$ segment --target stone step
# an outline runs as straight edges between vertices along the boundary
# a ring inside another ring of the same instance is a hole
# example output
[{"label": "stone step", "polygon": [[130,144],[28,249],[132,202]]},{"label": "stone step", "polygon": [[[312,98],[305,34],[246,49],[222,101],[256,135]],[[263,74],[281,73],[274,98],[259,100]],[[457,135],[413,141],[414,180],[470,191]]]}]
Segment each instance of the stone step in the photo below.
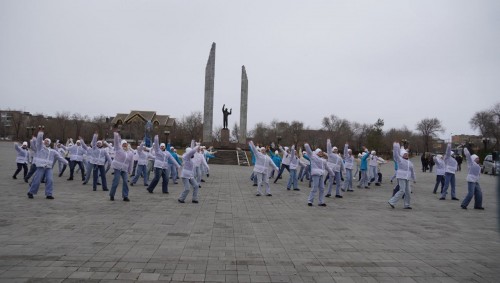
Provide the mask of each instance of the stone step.
[{"label": "stone step", "polygon": [[231,165],[238,165],[238,161],[236,151],[234,150],[217,150],[216,154],[215,152],[215,157],[209,160],[209,164]]}]

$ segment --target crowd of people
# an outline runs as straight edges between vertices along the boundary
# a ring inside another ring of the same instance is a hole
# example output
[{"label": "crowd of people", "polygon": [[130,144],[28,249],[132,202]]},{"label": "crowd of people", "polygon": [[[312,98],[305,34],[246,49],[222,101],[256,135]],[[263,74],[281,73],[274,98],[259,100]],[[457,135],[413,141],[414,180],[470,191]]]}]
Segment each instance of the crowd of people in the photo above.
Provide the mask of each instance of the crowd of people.
[{"label": "crowd of people", "polygon": [[[71,138],[63,145],[58,140],[53,144],[51,139],[44,136],[44,131],[41,127],[37,134],[29,142],[15,143],[17,169],[12,176],[15,180],[23,169],[23,180],[30,185],[27,194],[28,198],[33,199],[37,193],[41,184],[45,182],[45,195],[47,199],[54,199],[53,170],[58,163],[57,176],[62,177],[67,167],[69,166],[69,177],[66,181],[74,181],[79,169],[81,176],[82,184],[86,185],[92,177],[92,187],[95,192],[100,185],[103,191],[109,191],[109,199],[114,202],[116,192],[121,180],[122,196],[123,201],[129,202],[129,185],[134,186],[142,177],[144,185],[149,193],[153,193],[161,178],[162,193],[169,194],[168,186],[170,178],[176,185],[180,177],[185,188],[178,198],[178,202],[185,203],[187,197],[192,189],[192,203],[198,203],[198,191],[204,181],[203,176],[209,177],[209,171],[208,160],[214,157],[215,152],[209,151],[203,146],[193,140],[182,156],[178,155],[176,149],[168,144],[160,143],[158,135],[155,136],[152,147],[147,147],[144,141],[134,150],[126,140],[121,138],[119,132],[114,132],[113,143],[109,143],[104,140],[99,140],[97,133],[93,135],[91,143],[87,145],[81,136],[74,142]],[[110,189],[108,185],[106,175],[111,168],[113,177]],[[149,183],[151,171],[155,174]]]},{"label": "crowd of people", "polygon": [[[255,145],[251,140],[249,144],[252,155],[252,162],[255,166],[250,178],[257,190],[256,196],[262,196],[261,186],[265,187],[267,196],[272,196],[269,184],[269,179],[274,179],[275,184],[281,179],[285,171],[289,171],[286,189],[300,190],[297,185],[299,181],[303,182],[304,178],[309,181],[310,192],[307,202],[308,206],[313,206],[316,194],[318,194],[318,206],[326,206],[325,199],[333,196],[333,187],[335,186],[335,198],[343,198],[343,192],[353,192],[353,178],[358,175],[357,189],[369,189],[372,183],[380,187],[382,180],[381,165],[388,162],[378,156],[375,150],[370,151],[364,146],[356,159],[347,142],[344,146],[343,153],[340,153],[337,147],[332,145],[329,138],[326,142],[326,153],[319,147],[313,150],[308,143],[304,143],[304,150],[296,150],[295,146],[285,147],[280,145],[274,148],[274,144],[267,146]],[[392,155],[395,169],[394,175],[390,179],[391,184],[396,178],[396,183],[391,197],[388,201],[389,207],[394,208],[399,200],[404,199],[403,209],[412,209],[411,203],[412,183],[416,183],[415,168],[409,157],[409,152],[398,142],[394,142]],[[460,168],[455,154],[451,149],[451,143],[448,143],[445,155],[423,155],[422,159],[432,158],[431,172],[433,166],[436,166],[436,182],[432,192],[436,194],[439,186],[441,186],[440,196],[439,200],[445,200],[448,194],[448,189],[452,188],[450,194],[452,200],[458,201],[455,188],[455,174]],[[485,209],[482,205],[482,193],[479,183],[480,171],[479,156],[470,154],[466,148],[464,152],[468,165],[467,181],[468,185],[468,193],[460,205],[465,210],[473,197],[475,201],[474,209]],[[325,186],[328,181],[328,187],[325,194]],[[278,176],[273,177],[276,171]]]},{"label": "crowd of people", "polygon": [[[198,203],[199,190],[204,176],[209,177],[209,169],[208,160],[214,157],[214,153],[193,140],[182,156],[178,155],[176,149],[169,144],[161,143],[156,134],[152,147],[147,147],[144,140],[135,149],[115,131],[112,144],[98,138],[98,133],[94,134],[89,145],[80,137],[74,142],[71,138],[63,145],[57,140],[53,145],[50,138],[44,137],[44,130],[40,128],[38,134],[28,142],[15,143],[17,169],[12,176],[15,180],[22,169],[24,181],[29,184],[28,196],[31,200],[37,193],[41,184],[45,182],[45,195],[47,199],[53,199],[53,169],[58,162],[58,171],[57,176],[61,177],[69,165],[69,177],[66,181],[73,181],[79,169],[84,186],[92,178],[92,187],[95,192],[100,185],[103,191],[109,191],[109,199],[113,201],[121,180],[122,196],[123,201],[130,202],[128,185],[133,186],[138,183],[140,178],[149,193],[153,193],[161,178],[162,193],[168,194],[170,178],[175,185],[181,179],[184,189],[178,198],[178,203],[184,203],[192,190],[192,203]],[[326,153],[320,147],[313,149],[306,142],[303,148],[275,146],[259,146],[250,141],[249,146],[252,156],[253,170],[250,178],[257,189],[256,196],[262,196],[264,187],[266,196],[272,196],[269,180],[273,179],[276,184],[288,171],[287,190],[300,190],[298,184],[306,179],[311,189],[307,201],[307,206],[313,206],[318,194],[318,206],[326,206],[325,198],[333,197],[333,190],[335,186],[335,198],[344,198],[344,192],[354,192],[354,178],[358,176],[357,189],[369,189],[372,183],[380,187],[382,180],[380,166],[388,162],[377,155],[375,150],[370,151],[364,146],[356,158],[347,142],[344,146],[341,154],[328,138],[326,142]],[[396,184],[388,204],[393,209],[400,199],[404,199],[403,209],[411,209],[411,181],[416,182],[414,164],[410,161],[408,150],[394,142],[392,154],[395,172],[390,179],[391,183],[396,179]],[[437,190],[441,185],[440,200],[445,200],[451,187],[451,199],[458,201],[455,188],[455,174],[459,169],[459,164],[449,144],[444,155],[423,156],[421,160],[432,160],[432,167],[436,167],[436,182],[432,192],[437,194]],[[464,153],[468,166],[468,194],[460,205],[465,210],[474,197],[474,209],[484,209],[482,205],[482,192],[479,183],[480,172],[479,157],[464,148]],[[111,168],[113,178],[109,190],[106,175]],[[150,182],[150,172],[155,173]]]},{"label": "crowd of people", "polygon": [[[436,155],[429,152],[426,152],[421,155],[421,158],[422,172],[427,172],[432,173],[433,169],[436,165],[436,163],[435,159]],[[453,157],[456,160],[457,164],[457,171],[461,171],[461,167],[464,159],[462,155],[460,154],[454,154]]]}]

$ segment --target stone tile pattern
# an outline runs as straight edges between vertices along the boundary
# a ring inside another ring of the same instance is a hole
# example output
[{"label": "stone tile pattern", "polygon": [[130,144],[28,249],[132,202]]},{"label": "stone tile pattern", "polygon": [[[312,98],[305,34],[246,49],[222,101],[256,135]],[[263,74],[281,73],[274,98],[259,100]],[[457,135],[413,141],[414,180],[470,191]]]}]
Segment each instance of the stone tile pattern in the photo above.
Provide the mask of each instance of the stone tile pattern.
[{"label": "stone tile pattern", "polygon": [[[26,197],[27,183],[10,178],[15,169],[15,154],[11,143],[1,142],[0,153],[4,161],[0,165],[0,282],[76,282],[85,281],[106,282],[110,281],[215,282],[498,282],[500,275],[500,248],[495,177],[483,175],[481,180],[486,210],[462,210],[455,200],[438,201],[438,195],[432,195],[435,174],[417,172],[418,183],[413,186],[412,211],[403,210],[401,201],[394,210],[386,205],[394,186],[387,181],[393,172],[391,163],[383,166],[384,182],[382,186],[356,190],[345,194],[343,199],[327,199],[327,208],[306,206],[309,187],[304,183],[298,184],[302,191],[286,191],[285,186],[287,175],[272,186],[273,197],[257,197],[249,179],[251,167],[212,165],[210,177],[200,190],[200,204],[180,204],[176,201],[182,186],[170,184],[170,194],[148,194],[143,186],[130,187],[130,204],[118,199],[112,203],[104,191],[93,192],[91,186],[55,176],[55,200],[45,200],[42,188],[32,201]],[[458,196],[463,199],[467,191],[464,168],[457,176]]]}]

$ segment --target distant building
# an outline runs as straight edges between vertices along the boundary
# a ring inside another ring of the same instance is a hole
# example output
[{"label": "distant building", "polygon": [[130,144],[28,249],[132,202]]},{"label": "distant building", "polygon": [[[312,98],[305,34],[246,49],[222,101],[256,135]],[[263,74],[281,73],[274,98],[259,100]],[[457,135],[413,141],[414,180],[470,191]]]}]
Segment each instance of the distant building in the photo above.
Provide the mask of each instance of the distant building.
[{"label": "distant building", "polygon": [[129,114],[119,113],[114,117],[112,117],[110,123],[112,128],[119,129],[123,138],[134,141],[142,140],[144,137],[146,123],[149,121],[152,123],[151,135],[159,134],[161,140],[168,139],[169,134],[173,129],[175,125],[175,118],[170,117],[169,115],[159,115],[154,111],[144,111],[132,110]]},{"label": "distant building", "polygon": [[483,143],[482,138],[481,136],[473,135],[455,135],[451,137],[452,145],[452,149],[453,149],[458,153],[462,155],[463,155],[463,149],[464,145],[469,145],[472,150],[476,152],[481,148]]},{"label": "distant building", "polygon": [[16,138],[26,137],[27,133],[26,125],[32,115],[28,112],[13,110],[0,110],[0,139],[5,140],[18,139]]}]

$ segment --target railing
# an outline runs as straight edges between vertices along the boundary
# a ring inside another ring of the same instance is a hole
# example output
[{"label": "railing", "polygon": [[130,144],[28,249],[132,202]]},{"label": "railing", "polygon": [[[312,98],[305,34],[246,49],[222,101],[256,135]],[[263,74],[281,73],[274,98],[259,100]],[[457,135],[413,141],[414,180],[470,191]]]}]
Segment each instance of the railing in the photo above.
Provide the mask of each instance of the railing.
[{"label": "railing", "polygon": [[250,166],[250,164],[247,156],[245,152],[241,148],[237,148],[236,151],[238,163],[238,165],[243,166]]}]

